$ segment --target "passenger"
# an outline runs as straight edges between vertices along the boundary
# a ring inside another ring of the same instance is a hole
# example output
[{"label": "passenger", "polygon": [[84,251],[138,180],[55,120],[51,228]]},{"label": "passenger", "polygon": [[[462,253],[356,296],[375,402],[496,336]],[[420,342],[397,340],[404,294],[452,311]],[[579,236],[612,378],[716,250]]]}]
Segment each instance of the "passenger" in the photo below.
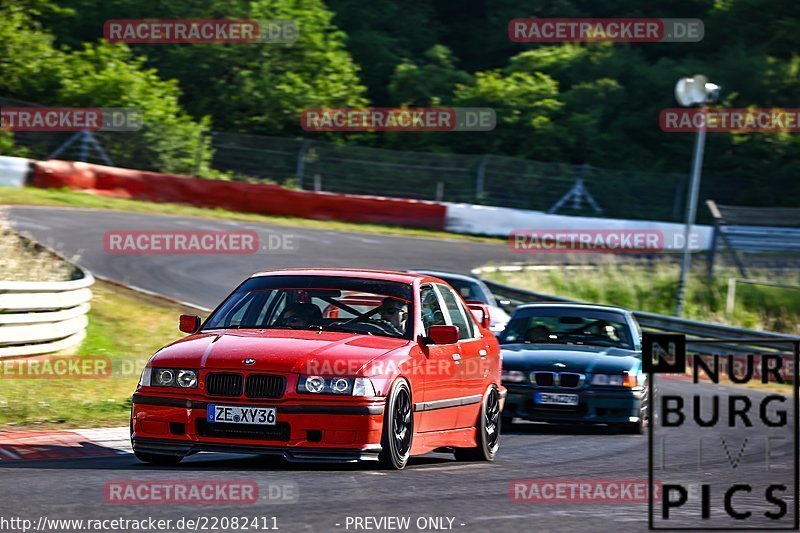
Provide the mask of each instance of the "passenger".
[{"label": "passenger", "polygon": [[310,326],[322,325],[322,314],[318,306],[311,303],[294,303],[285,308],[277,321],[278,325],[290,327],[296,329],[304,329]]}]

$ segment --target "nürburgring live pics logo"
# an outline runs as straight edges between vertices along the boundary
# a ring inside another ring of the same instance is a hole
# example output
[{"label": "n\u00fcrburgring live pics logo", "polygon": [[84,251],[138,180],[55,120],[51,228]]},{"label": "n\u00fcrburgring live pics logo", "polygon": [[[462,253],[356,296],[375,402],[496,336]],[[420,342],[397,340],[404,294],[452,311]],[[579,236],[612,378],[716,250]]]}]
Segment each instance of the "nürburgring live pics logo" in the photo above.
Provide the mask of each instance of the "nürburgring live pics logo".
[{"label": "n\u00fcrburgring live pics logo", "polygon": [[[649,528],[655,530],[798,530],[798,355],[800,339],[777,337],[753,339],[708,339],[688,341],[695,349],[687,352],[687,338],[682,334],[645,334],[643,338],[643,367],[648,376],[652,402],[648,401],[648,436]],[[652,498],[654,484],[660,484],[661,499]],[[749,352],[751,346],[763,347],[763,354]]]}]

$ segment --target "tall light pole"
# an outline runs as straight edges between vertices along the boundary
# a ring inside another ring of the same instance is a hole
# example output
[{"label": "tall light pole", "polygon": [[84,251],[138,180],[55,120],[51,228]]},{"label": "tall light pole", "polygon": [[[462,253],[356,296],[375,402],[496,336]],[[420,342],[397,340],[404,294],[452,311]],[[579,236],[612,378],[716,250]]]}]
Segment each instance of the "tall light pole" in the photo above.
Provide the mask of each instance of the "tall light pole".
[{"label": "tall light pole", "polygon": [[[686,211],[686,221],[684,233],[684,247],[679,281],[675,315],[679,317],[683,315],[687,279],[691,264],[690,236],[696,217],[703,157],[704,153],[706,133],[705,127],[701,127],[696,131],[689,190],[689,196]],[[701,107],[717,101],[721,88],[711,82],[703,75],[696,75],[691,78],[683,78],[678,81],[675,87],[675,96],[680,105],[687,107]]]}]

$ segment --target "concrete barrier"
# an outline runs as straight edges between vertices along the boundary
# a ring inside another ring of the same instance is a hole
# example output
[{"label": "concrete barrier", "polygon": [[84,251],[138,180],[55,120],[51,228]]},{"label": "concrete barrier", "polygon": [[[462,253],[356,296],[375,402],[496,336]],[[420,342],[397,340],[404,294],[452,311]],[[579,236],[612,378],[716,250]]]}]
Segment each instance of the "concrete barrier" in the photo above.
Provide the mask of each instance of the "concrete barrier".
[{"label": "concrete barrier", "polygon": [[0,186],[15,187],[24,187],[27,177],[31,170],[31,161],[24,158],[0,156]]},{"label": "concrete barrier", "polygon": [[0,359],[4,358],[46,354],[73,347],[83,341],[88,323],[87,315],[92,295],[90,288],[95,281],[91,273],[76,267],[80,278],[74,280],[57,282],[0,281]]},{"label": "concrete barrier", "polygon": [[112,196],[159,202],[182,203],[201,207],[230,209],[234,211],[325,220],[387,224],[443,230],[446,212],[445,205],[434,202],[404,199],[329,193],[289,189],[275,185],[204,179],[88,164],[62,161],[35,162],[33,185],[39,187],[66,187]]}]

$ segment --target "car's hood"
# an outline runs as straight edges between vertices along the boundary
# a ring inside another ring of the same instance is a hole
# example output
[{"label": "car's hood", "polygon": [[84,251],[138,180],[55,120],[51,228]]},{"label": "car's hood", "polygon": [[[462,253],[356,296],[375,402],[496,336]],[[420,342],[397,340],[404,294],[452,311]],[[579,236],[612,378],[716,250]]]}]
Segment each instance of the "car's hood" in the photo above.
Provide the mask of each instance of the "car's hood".
[{"label": "car's hood", "polygon": [[[223,330],[212,333],[200,333],[191,335],[168,346],[156,353],[151,362],[151,366],[159,366],[191,368],[283,372],[353,375],[365,364],[382,355],[409,344],[409,340],[386,337],[358,335],[349,333],[288,330]],[[254,363],[250,365],[243,363],[247,359],[255,359]]]},{"label": "car's hood", "polygon": [[503,370],[522,370],[526,371],[537,370],[568,371],[587,373],[618,373],[640,367],[641,356],[638,352],[619,348],[577,345],[525,344],[508,344],[501,346],[503,357]]},{"label": "car's hood", "polygon": [[510,319],[510,315],[501,308],[496,306],[489,306],[489,312],[490,316],[491,328],[494,331],[502,331]]}]

